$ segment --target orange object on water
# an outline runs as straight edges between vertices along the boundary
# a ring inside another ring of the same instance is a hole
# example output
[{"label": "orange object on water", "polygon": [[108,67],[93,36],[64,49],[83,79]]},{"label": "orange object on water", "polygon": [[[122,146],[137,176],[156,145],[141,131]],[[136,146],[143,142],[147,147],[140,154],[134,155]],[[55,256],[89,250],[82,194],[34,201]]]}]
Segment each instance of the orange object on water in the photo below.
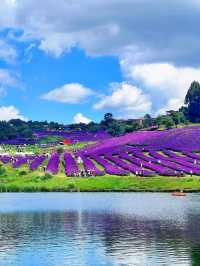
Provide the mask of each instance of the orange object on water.
[{"label": "orange object on water", "polygon": [[177,192],[179,191],[175,192],[172,192],[172,196],[186,196],[186,193],[182,192]]}]

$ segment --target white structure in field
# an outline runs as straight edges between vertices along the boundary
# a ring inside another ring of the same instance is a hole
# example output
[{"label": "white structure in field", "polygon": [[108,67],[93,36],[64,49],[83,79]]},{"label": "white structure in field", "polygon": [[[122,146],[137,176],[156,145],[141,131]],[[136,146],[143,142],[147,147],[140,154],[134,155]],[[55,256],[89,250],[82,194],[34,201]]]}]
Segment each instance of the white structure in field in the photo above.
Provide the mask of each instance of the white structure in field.
[{"label": "white structure in field", "polygon": [[77,159],[77,163],[80,164],[84,163],[83,162],[82,158],[79,156]]}]

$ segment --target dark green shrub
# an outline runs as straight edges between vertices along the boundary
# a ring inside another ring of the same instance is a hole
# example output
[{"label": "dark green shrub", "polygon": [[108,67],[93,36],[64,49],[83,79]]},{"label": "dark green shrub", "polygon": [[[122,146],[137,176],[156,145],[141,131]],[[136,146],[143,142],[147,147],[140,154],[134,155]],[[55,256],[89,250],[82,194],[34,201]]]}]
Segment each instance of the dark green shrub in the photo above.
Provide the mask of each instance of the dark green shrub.
[{"label": "dark green shrub", "polygon": [[192,178],[190,178],[186,180],[188,181],[186,182],[191,182],[195,179]]},{"label": "dark green shrub", "polygon": [[57,152],[60,154],[61,154],[65,151],[64,150],[62,147],[58,147],[60,148],[57,148]]},{"label": "dark green shrub", "polygon": [[40,179],[45,180],[52,179],[54,177],[49,173],[45,173],[45,175],[40,177]]},{"label": "dark green shrub", "polygon": [[17,174],[20,176],[28,175],[26,174],[28,173],[24,170],[21,171]]},{"label": "dark green shrub", "polygon": [[74,190],[75,189],[75,185],[72,183],[71,182],[68,186],[68,190]]},{"label": "dark green shrub", "polygon": [[4,175],[6,173],[6,169],[1,165],[0,166],[0,175]]}]

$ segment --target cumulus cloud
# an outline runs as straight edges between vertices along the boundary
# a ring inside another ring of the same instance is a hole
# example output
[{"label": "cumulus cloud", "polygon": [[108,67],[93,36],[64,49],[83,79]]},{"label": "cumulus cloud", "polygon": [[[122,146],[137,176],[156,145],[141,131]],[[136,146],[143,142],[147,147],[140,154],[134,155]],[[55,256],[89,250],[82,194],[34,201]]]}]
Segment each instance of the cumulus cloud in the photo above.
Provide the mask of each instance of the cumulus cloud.
[{"label": "cumulus cloud", "polygon": [[120,0],[116,1],[96,0],[97,1],[87,0],[82,1],[76,0],[60,0],[57,2],[53,0],[44,0],[39,4],[34,0],[22,0],[18,1],[8,0],[2,0],[0,10],[0,27],[11,27],[22,30],[21,39],[39,41],[39,48],[58,57],[75,46],[83,47],[89,55],[115,55],[124,57],[127,54],[133,58],[143,62],[150,61],[183,61],[191,63],[196,60],[196,54],[198,54],[200,42],[199,38],[200,32],[197,21],[199,20],[200,12],[200,6],[196,0],[174,0],[173,2],[166,0],[161,1],[149,0]]},{"label": "cumulus cloud", "polygon": [[71,83],[63,85],[63,86],[50,91],[42,96],[43,99],[51,101],[55,101],[63,103],[75,104],[80,103],[85,100],[94,93],[90,88],[85,87],[82,85],[78,83]]},{"label": "cumulus cloud", "polygon": [[[135,81],[140,84],[144,91],[144,93],[147,93],[151,95],[151,100],[154,104],[154,109],[155,113],[162,113],[166,110],[173,109],[177,109],[184,104],[184,98],[189,88],[192,81],[196,80],[198,81],[200,77],[200,68],[186,67],[179,67],[172,64],[166,63],[162,63],[146,64],[136,65],[129,63],[121,62],[121,66],[124,74],[127,78]],[[158,102],[159,103],[164,106],[159,106]],[[155,106],[157,102],[157,106]]]},{"label": "cumulus cloud", "polygon": [[156,116],[159,115],[163,115],[167,112],[166,111],[174,110],[178,110],[183,104],[183,101],[181,99],[173,98],[171,99],[169,99],[165,106],[159,109],[155,114]]},{"label": "cumulus cloud", "polygon": [[22,115],[21,114],[19,110],[14,106],[0,106],[0,120],[7,121],[9,121],[11,119],[20,119],[25,121],[29,120],[27,118]]},{"label": "cumulus cloud", "polygon": [[112,93],[109,95],[102,97],[103,98],[92,107],[97,110],[107,109],[111,109],[115,111],[118,115],[120,117],[127,118],[136,116],[140,116],[150,111],[151,109],[151,103],[149,99],[148,95],[143,94],[143,92],[137,87],[125,82],[121,83],[116,83],[111,85],[112,89]]},{"label": "cumulus cloud", "polygon": [[81,113],[77,113],[74,117],[73,119],[74,123],[78,124],[81,123],[87,124],[91,122],[92,121]]},{"label": "cumulus cloud", "polygon": [[[47,53],[58,57],[76,46],[84,49],[87,54],[92,56],[113,55],[118,57],[125,77],[128,81],[123,83],[132,87],[131,92],[141,96],[136,98],[134,105],[124,96],[125,92],[124,85],[120,85],[112,94],[106,96],[95,105],[95,109],[112,108],[118,110],[115,97],[124,98],[127,104],[121,103],[120,113],[141,113],[151,110],[155,113],[162,111],[164,107],[174,106],[179,107],[183,101],[186,91],[193,80],[199,80],[198,56],[200,44],[200,28],[197,22],[200,16],[200,5],[198,0],[177,0],[171,1],[139,0],[98,0],[94,1],[90,0],[61,0],[57,2],[53,0],[44,0],[39,3],[34,0],[2,0],[0,8],[0,29],[11,28],[18,31],[14,39],[21,41],[30,41],[36,44],[39,48]],[[67,84],[44,95],[44,99],[68,103],[78,103],[91,94],[91,90],[83,89],[79,96],[76,89],[71,90]],[[5,59],[15,57],[13,50],[9,47],[0,57]],[[129,106],[142,106],[141,110],[134,108]],[[157,62],[174,62],[172,63],[159,63]],[[137,84],[135,86],[129,84]]]}]

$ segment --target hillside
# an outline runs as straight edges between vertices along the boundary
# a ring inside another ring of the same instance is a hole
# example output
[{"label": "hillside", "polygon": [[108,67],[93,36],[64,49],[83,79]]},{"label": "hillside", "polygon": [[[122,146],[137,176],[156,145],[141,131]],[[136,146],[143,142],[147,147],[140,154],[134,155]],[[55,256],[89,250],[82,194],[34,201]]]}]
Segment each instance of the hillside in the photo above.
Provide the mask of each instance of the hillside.
[{"label": "hillside", "polygon": [[[15,146],[16,145],[1,145],[0,163],[0,190],[5,191],[25,191],[29,190],[38,191],[66,191],[70,190],[97,191],[112,190],[116,191],[127,190],[135,191],[140,190],[161,191],[182,189],[200,191],[200,185],[199,179],[200,173],[200,126],[188,126],[188,127],[157,131],[139,131],[114,138],[102,132],[91,135],[91,133],[83,132],[72,134],[71,143],[51,143],[44,146],[39,144]],[[37,140],[46,136],[59,136],[64,140],[70,134],[63,131],[53,131],[49,132],[41,132],[37,134]],[[95,142],[78,142],[85,140],[91,140],[91,136]]]},{"label": "hillside", "polygon": [[139,131],[130,133],[123,136],[113,138],[103,141],[98,144],[87,151],[99,151],[105,148],[112,148],[125,145],[130,144],[137,146],[147,146],[150,148],[160,149],[162,148],[186,150],[186,149],[193,150],[200,150],[200,126],[188,126],[181,128],[176,128],[167,130],[155,131]]}]

